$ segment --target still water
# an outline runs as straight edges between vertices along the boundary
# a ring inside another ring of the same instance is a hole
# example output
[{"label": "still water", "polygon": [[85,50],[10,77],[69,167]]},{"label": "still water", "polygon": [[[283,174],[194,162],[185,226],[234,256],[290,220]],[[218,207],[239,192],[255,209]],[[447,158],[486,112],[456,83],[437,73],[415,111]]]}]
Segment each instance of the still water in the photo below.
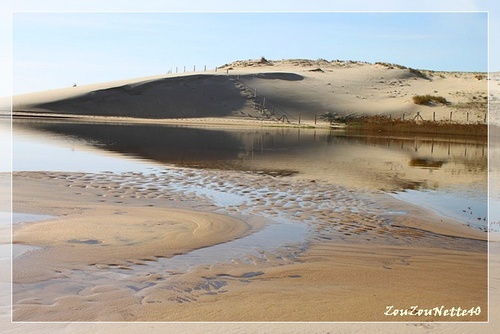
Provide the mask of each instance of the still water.
[{"label": "still water", "polygon": [[154,172],[166,168],[190,168],[220,170],[236,170],[305,179],[317,182],[329,183],[355,189],[389,193],[398,198],[439,212],[477,228],[486,229],[488,173],[488,145],[486,139],[468,138],[458,138],[418,135],[395,136],[366,134],[314,129],[278,128],[235,128],[211,127],[199,128],[161,125],[131,124],[68,123],[59,121],[34,121],[16,120],[13,124],[13,171],[36,171],[123,172],[129,171]]}]

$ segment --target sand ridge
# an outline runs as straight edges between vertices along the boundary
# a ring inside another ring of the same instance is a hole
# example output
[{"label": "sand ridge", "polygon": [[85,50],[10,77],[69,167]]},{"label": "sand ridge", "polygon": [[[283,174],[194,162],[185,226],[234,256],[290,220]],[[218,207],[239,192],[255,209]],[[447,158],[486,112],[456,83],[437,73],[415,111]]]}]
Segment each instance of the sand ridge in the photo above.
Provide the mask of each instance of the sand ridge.
[{"label": "sand ridge", "polygon": [[[229,118],[245,120],[270,120],[275,122],[290,121],[296,125],[299,119],[304,122],[311,122],[320,115],[330,112],[341,116],[352,115],[390,115],[395,118],[415,118],[418,114],[426,120],[449,121],[468,123],[484,123],[487,107],[487,92],[488,82],[484,73],[452,73],[415,70],[392,64],[333,61],[290,60],[286,61],[271,61],[261,64],[257,61],[237,62],[220,67],[217,71],[175,74],[77,87],[23,95],[13,97],[13,115],[42,115],[116,117],[127,117],[152,119]],[[413,95],[429,95],[445,97],[451,105],[415,105],[412,100]]]}]

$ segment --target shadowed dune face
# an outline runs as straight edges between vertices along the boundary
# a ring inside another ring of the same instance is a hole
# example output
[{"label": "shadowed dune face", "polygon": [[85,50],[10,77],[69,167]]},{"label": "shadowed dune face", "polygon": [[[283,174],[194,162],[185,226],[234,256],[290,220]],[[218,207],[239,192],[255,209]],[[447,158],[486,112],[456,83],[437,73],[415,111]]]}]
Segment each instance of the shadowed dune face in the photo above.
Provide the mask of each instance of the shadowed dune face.
[{"label": "shadowed dune face", "polygon": [[306,119],[314,119],[314,114],[331,108],[331,104],[324,101],[326,98],[319,93],[322,89],[318,90],[318,86],[311,84],[311,79],[294,73],[279,73],[271,72],[269,73],[263,73],[243,75],[238,76],[240,81],[256,92],[258,101],[264,102],[269,109],[275,106],[287,112],[291,116],[298,120],[299,115]]},{"label": "shadowed dune face", "polygon": [[272,72],[264,73],[266,72],[262,73],[261,73],[246,75],[240,76],[248,80],[250,80],[253,78],[266,79],[275,80],[296,81],[300,81],[304,80],[304,77],[300,75],[294,73]]},{"label": "shadowed dune face", "polygon": [[[254,114],[253,105],[253,97],[240,86],[234,76],[216,75],[193,75],[189,76],[146,81],[93,91],[84,94],[50,102],[36,103],[28,107],[28,109],[40,109],[54,112],[80,115],[133,117],[158,119],[173,118],[213,117],[240,116],[249,113]],[[302,81],[305,77],[292,73],[271,73],[244,75],[246,81],[260,80],[274,84],[278,81],[287,82]]]},{"label": "shadowed dune face", "polygon": [[58,112],[82,115],[115,116],[121,116],[149,118],[220,117],[228,116],[240,109],[247,103],[247,99],[228,77],[217,75],[195,75],[178,78],[169,78],[93,91],[87,94],[66,99],[35,105],[39,108]]}]

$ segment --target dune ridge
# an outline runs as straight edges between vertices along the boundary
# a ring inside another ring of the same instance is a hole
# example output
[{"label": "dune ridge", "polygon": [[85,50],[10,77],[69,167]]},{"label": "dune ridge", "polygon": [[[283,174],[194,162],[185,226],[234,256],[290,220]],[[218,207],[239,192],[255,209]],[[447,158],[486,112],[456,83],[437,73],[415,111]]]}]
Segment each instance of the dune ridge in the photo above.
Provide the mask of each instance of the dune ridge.
[{"label": "dune ridge", "polygon": [[[271,61],[261,60],[237,61],[209,71],[164,75],[83,86],[72,87],[43,92],[13,96],[13,116],[45,116],[50,115],[71,116],[120,117],[158,119],[226,118],[242,120],[264,120],[296,122],[312,122],[328,112],[342,117],[353,115],[382,115],[409,119],[418,117],[426,120],[449,121],[464,123],[486,123],[488,94],[488,77],[486,73],[441,72],[413,69],[393,64],[344,61],[308,60],[291,60]],[[419,105],[414,103],[413,96],[426,95],[443,97],[448,104],[430,103]]]}]

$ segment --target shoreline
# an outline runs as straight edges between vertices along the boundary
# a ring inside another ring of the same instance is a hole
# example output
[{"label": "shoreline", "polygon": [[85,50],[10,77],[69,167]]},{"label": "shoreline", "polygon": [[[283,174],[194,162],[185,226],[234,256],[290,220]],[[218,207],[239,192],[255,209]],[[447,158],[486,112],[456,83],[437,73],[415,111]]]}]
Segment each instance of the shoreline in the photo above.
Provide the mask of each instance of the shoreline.
[{"label": "shoreline", "polygon": [[100,116],[84,115],[27,113],[17,112],[10,118],[14,120],[32,120],[64,122],[108,124],[134,124],[169,125],[195,127],[216,127],[220,126],[240,128],[286,128],[332,130],[341,130],[354,133],[400,135],[431,135],[450,137],[486,138],[497,134],[499,128],[495,125],[479,124],[465,124],[449,122],[427,122],[421,123],[410,120],[404,121],[385,121],[381,122],[379,117],[374,116],[372,121],[368,118],[362,118],[361,122],[354,121],[330,124],[324,121],[304,120],[300,123],[288,123],[270,120],[263,120],[234,117],[207,117],[185,118],[163,118],[159,119],[147,118]]},{"label": "shoreline", "polygon": [[[44,307],[37,306],[36,300],[28,298],[14,306],[14,320],[19,321],[115,321],[387,321],[384,303],[396,301],[424,305],[440,302],[465,307],[476,303],[486,310],[488,305],[480,301],[486,290],[486,254],[485,242],[466,238],[476,233],[453,227],[446,237],[446,229],[425,230],[434,220],[432,215],[410,210],[406,217],[348,213],[332,213],[324,218],[326,223],[316,222],[316,228],[312,230],[308,248],[295,259],[282,258],[279,254],[268,253],[262,258],[199,267],[193,271],[166,277],[160,274],[151,276],[138,276],[133,280],[147,287],[134,292],[128,288],[103,288],[109,284],[85,288],[77,296],[62,296],[55,302],[43,301]],[[191,202],[198,203],[203,197],[194,198],[183,190],[175,195],[153,187],[142,191],[140,198],[133,198],[140,188],[127,184],[149,184],[156,176],[126,176],[98,174],[19,172],[14,175],[14,210],[36,209],[29,205],[29,198],[43,189],[52,189],[43,201],[44,213],[80,213],[87,216],[102,206],[110,206],[111,212],[127,210],[133,202],[147,210],[159,210],[161,193],[175,200],[168,205],[192,206]],[[259,216],[274,208],[264,204],[249,206],[236,203],[225,208],[204,202],[197,210],[229,214],[238,217]],[[254,187],[260,183],[279,186],[283,179],[264,176],[251,176],[238,173],[224,173],[230,182],[241,183],[245,180]],[[76,266],[81,269],[111,274],[115,269],[132,276],[134,271],[121,267],[118,262],[99,267]],[[74,277],[75,272],[70,265],[54,276],[63,282],[65,277]],[[372,311],[359,314],[359,302],[367,298],[367,293],[379,296],[365,301]],[[342,200],[359,201],[338,187],[336,196]],[[117,303],[137,316],[130,318],[115,312]],[[66,313],[63,318],[57,318],[57,309],[76,306],[78,311]],[[90,307],[96,302],[108,311],[105,315],[97,315]],[[307,183],[297,180],[286,179],[293,184],[290,189],[304,189]],[[73,232],[61,233],[61,242],[75,239]],[[294,225],[306,217],[320,215],[322,211],[307,211]],[[467,297],[463,300],[453,294],[460,285]],[[283,211],[297,216],[297,208],[293,206]],[[438,287],[427,292],[430,277]],[[412,287],[401,290],[411,276]],[[100,244],[80,244],[90,250]],[[480,317],[466,320],[485,321],[484,312]],[[413,321],[411,317],[400,317],[396,321]],[[340,224],[334,230],[330,224],[338,219]],[[391,287],[391,295],[384,295],[388,283]],[[204,175],[212,177],[220,173],[200,172]],[[385,218],[400,222],[386,225]],[[60,222],[71,221],[71,214]],[[318,185],[308,185],[312,189],[320,189]],[[192,289],[197,286],[206,286],[200,290]],[[143,263],[148,267],[156,261]],[[80,240],[94,240],[83,236]],[[486,238],[483,232],[477,238]],[[238,189],[229,187],[231,193]],[[368,202],[364,205],[370,207],[374,205]],[[44,309],[51,312],[37,313]],[[337,311],[329,313],[333,306]],[[369,281],[360,278],[369,276]],[[275,307],[278,300],[280,307]]]},{"label": "shoreline", "polygon": [[[288,123],[270,120],[263,120],[238,117],[204,117],[182,118],[160,118],[156,119],[152,118],[124,117],[101,116],[85,115],[57,114],[47,113],[48,114],[32,113],[24,113],[14,112],[12,119],[33,119],[75,122],[115,123],[120,124],[155,124],[176,125],[199,126],[224,126],[247,127],[276,127],[299,128],[307,128],[330,129],[333,127],[328,124],[314,124],[314,121],[305,121],[300,124],[296,123]],[[340,123],[332,128],[344,128]]]}]

